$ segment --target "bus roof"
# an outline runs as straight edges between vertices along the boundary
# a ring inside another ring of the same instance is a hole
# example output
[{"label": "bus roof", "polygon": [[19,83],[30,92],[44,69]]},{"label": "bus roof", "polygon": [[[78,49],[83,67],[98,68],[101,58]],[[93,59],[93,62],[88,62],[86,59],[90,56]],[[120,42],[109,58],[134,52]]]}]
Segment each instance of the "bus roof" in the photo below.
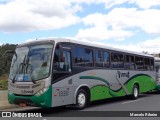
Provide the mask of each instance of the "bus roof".
[{"label": "bus roof", "polygon": [[154,57],[151,55],[145,54],[131,51],[120,49],[104,45],[97,44],[89,42],[79,41],[81,40],[75,40],[67,38],[59,38],[49,37],[47,38],[43,38],[33,39],[33,41],[28,42],[18,45],[18,47],[27,45],[37,43],[45,43],[43,42],[48,43],[52,42],[56,43],[63,42],[68,42],[77,44],[91,46],[91,47],[95,47],[99,48],[106,49],[119,52],[120,51],[124,53],[134,54],[142,56],[150,57]]}]

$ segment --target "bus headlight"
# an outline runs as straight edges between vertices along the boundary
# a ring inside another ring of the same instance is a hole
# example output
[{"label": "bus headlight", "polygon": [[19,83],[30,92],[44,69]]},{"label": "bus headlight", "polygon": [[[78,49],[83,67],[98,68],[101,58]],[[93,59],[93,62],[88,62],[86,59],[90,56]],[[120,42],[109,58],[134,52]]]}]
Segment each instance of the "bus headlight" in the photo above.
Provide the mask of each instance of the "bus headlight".
[{"label": "bus headlight", "polygon": [[44,88],[36,93],[36,96],[39,96],[46,92],[49,88],[50,87],[45,87],[47,88]]}]

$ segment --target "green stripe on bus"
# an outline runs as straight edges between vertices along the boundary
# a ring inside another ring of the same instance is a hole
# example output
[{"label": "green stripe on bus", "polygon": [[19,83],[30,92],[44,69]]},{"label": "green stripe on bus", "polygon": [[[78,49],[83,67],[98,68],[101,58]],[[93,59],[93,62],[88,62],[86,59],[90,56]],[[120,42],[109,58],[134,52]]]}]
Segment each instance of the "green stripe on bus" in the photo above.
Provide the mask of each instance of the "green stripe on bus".
[{"label": "green stripe on bus", "polygon": [[[125,96],[126,94],[123,89],[121,86],[121,88],[117,90],[113,90],[109,88],[110,83],[106,80],[102,78],[94,76],[80,76],[80,79],[90,79],[103,81],[107,85],[109,86],[101,85],[99,85],[95,86],[90,89],[91,91],[91,101],[103,99],[114,97]],[[136,75],[132,77],[127,81],[124,84],[127,89],[128,89],[129,93],[132,93],[133,86],[135,83],[139,83],[138,84],[140,88],[140,93],[143,93],[151,90],[156,89],[156,84],[155,80],[151,77],[147,75],[143,74],[139,74],[137,75]]]}]

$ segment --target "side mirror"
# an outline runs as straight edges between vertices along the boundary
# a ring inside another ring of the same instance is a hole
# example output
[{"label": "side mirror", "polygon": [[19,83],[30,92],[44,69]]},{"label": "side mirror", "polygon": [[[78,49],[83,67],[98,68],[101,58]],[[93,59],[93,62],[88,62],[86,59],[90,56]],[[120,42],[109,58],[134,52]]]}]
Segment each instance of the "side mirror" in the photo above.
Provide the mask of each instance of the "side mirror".
[{"label": "side mirror", "polygon": [[[17,59],[17,55],[15,51],[11,50],[7,50],[7,52],[6,50],[2,57],[2,59],[7,59],[5,57],[9,54],[15,54],[15,55]],[[5,62],[5,66],[8,66],[8,60],[4,60],[7,62]]]},{"label": "side mirror", "polygon": [[[7,50],[7,52],[6,50],[2,57],[4,58],[7,54],[15,54],[15,51],[11,50]],[[17,56],[17,55],[16,54],[16,56]]]}]

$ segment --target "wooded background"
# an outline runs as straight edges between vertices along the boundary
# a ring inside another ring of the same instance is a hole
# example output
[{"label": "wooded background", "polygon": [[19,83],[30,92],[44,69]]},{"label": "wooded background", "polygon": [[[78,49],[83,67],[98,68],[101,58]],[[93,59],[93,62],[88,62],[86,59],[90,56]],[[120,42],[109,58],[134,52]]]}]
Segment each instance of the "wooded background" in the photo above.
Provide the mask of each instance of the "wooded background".
[{"label": "wooded background", "polygon": [[15,50],[15,49],[17,45],[13,44],[4,44],[0,46],[0,80],[8,79],[6,77],[8,76],[11,63],[13,55],[14,54],[8,54],[5,56],[3,56],[6,51],[9,50]]}]

